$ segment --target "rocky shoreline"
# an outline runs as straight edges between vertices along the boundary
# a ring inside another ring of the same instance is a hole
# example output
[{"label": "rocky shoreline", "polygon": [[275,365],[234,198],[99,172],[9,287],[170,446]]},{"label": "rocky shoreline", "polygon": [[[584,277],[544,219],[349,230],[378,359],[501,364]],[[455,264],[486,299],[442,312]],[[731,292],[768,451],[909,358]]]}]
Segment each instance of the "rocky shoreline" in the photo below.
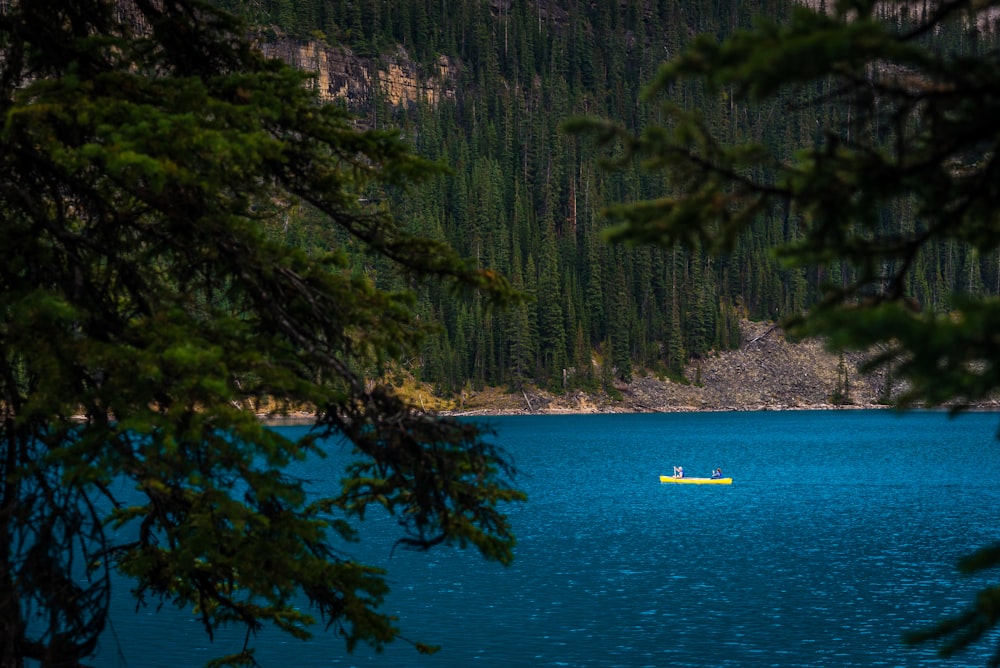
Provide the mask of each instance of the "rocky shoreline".
[{"label": "rocky shoreline", "polygon": [[[789,342],[781,329],[772,323],[745,321],[741,324],[742,344],[738,350],[722,351],[691,362],[684,373],[689,382],[679,382],[638,373],[630,382],[617,384],[615,389],[620,396],[574,390],[558,393],[531,386],[515,390],[491,387],[478,391],[467,391],[450,398],[437,397],[426,387],[406,392],[414,402],[428,412],[448,416],[470,416],[682,412],[886,409],[885,397],[897,394],[899,387],[887,388],[885,374],[862,374],[859,369],[867,357],[859,353],[842,357],[829,352],[816,340]],[[270,422],[309,421],[311,414],[300,413],[281,418],[266,417]],[[1000,401],[979,407],[988,410],[1000,409]]]},{"label": "rocky shoreline", "polygon": [[[436,411],[450,415],[633,413],[656,412],[857,409],[885,408],[886,380],[881,374],[862,374],[858,369],[864,359],[863,355],[840,356],[829,353],[819,341],[788,342],[780,328],[771,323],[745,321],[741,326],[743,345],[737,350],[719,352],[691,362],[685,373],[688,384],[648,375],[637,375],[630,382],[616,385],[621,399],[580,391],[557,394],[537,388],[528,388],[515,392],[505,392],[492,388],[479,392],[467,392],[452,405]],[[838,403],[833,400],[839,391],[843,398]]]}]

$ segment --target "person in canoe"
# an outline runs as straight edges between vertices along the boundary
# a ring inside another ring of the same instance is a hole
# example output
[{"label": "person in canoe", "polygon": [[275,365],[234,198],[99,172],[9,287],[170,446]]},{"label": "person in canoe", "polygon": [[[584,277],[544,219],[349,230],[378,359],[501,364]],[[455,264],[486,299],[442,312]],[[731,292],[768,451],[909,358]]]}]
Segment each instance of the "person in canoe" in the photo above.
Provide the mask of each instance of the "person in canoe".
[{"label": "person in canoe", "polygon": [[712,472],[711,477],[713,479],[718,479],[722,478],[722,473],[721,468],[717,468]]},{"label": "person in canoe", "polygon": [[683,467],[681,466],[673,466],[673,477],[678,478],[683,478],[684,474]]}]

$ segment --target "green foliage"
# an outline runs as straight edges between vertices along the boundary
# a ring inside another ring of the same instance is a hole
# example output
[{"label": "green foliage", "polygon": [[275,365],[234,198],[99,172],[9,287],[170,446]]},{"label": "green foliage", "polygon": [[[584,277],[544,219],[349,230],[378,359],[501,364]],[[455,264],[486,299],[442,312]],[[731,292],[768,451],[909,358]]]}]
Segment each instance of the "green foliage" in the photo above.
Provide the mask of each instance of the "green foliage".
[{"label": "green foliage", "polygon": [[[967,3],[947,0],[908,15],[894,3],[842,2],[831,15],[798,7],[787,22],[768,20],[721,40],[703,34],[659,71],[647,99],[668,98],[661,108],[663,120],[636,133],[613,122],[582,120],[574,125],[615,147],[614,164],[626,169],[637,160],[666,178],[664,192],[655,198],[613,206],[607,213],[617,224],[610,236],[616,240],[699,249],[730,259],[763,231],[786,272],[784,308],[794,335],[824,335],[834,350],[875,350],[869,368],[881,368],[906,389],[895,399],[902,406],[946,404],[955,408],[992,397],[1000,390],[997,281],[1000,197],[996,168],[1000,67],[995,34],[983,34],[1000,2]],[[946,656],[985,638],[998,624],[996,587],[982,591],[971,611],[912,639],[939,641]],[[786,124],[815,129],[796,143],[778,143],[751,135],[735,136],[716,124],[718,107],[768,110],[778,105]],[[976,572],[1000,569],[1000,549],[993,545],[963,562],[963,571]],[[714,102],[696,113],[677,99],[693,89]],[[849,382],[844,369],[835,393],[840,402],[849,400]],[[809,276],[819,279],[817,297],[806,300]],[[1000,651],[990,663],[1000,665]]]},{"label": "green foliage", "polygon": [[[850,285],[865,267],[835,260],[808,267],[790,266],[774,248],[811,242],[803,232],[813,213],[770,205],[788,186],[773,179],[781,164],[810,159],[825,142],[825,129],[851,123],[841,142],[877,133],[885,140],[898,124],[887,115],[880,124],[865,120],[878,89],[851,107],[824,103],[839,95],[835,80],[813,75],[824,58],[835,56],[853,68],[868,58],[894,58],[916,68],[923,58],[912,44],[879,42],[879,25],[871,11],[848,23],[782,2],[751,0],[686,7],[677,0],[625,3],[619,8],[575,0],[545,4],[367,0],[335,4],[315,2],[307,9],[330,40],[372,60],[364,64],[375,72],[405,49],[420,80],[438,84],[438,100],[393,107],[376,93],[371,100],[350,102],[373,126],[398,125],[420,155],[447,163],[454,172],[436,175],[417,198],[387,193],[383,200],[417,233],[448,241],[465,255],[510,276],[520,272],[524,286],[540,298],[512,328],[510,316],[492,317],[470,298],[458,301],[447,291],[431,286],[417,302],[421,317],[439,319],[448,339],[424,347],[421,376],[450,393],[473,372],[477,383],[556,383],[575,353],[578,324],[591,351],[614,338],[617,369],[664,368],[681,375],[690,358],[733,345],[738,325],[716,307],[740,301],[746,318],[775,320],[811,307],[824,297],[824,285]],[[933,243],[933,251],[916,256],[907,272],[907,289],[926,309],[946,309],[953,289],[975,289],[990,296],[1000,292],[1000,263],[994,253],[974,253],[960,241]],[[658,166],[678,185],[687,179],[689,196],[674,204],[672,231],[686,244],[676,255],[643,246],[611,251],[603,243],[602,207],[625,203],[619,218],[633,239],[659,239],[657,199],[674,197],[660,175],[643,169]],[[620,142],[606,157],[620,169],[602,173],[596,147],[560,132],[565,120],[585,113],[613,120],[603,131]],[[890,232],[909,221],[911,231],[924,229],[913,199],[884,183],[886,195],[872,210],[872,226]],[[695,57],[673,63],[658,87],[671,104],[665,107],[634,104],[665,58],[690,44]],[[947,25],[933,37],[945,51],[985,48],[988,35],[974,39]],[[278,25],[268,34],[308,36],[279,16],[280,2],[254,3],[254,18]],[[869,205],[843,198],[851,183],[818,190],[816,211]],[[353,259],[352,263],[371,267],[381,288],[407,286],[385,263]],[[636,152],[629,136],[645,128],[648,147],[662,141],[664,150]],[[854,156],[872,163],[864,178],[878,184],[878,151]],[[516,365],[510,357],[512,330],[521,333]],[[720,216],[701,234],[704,213],[713,210]],[[756,14],[770,17],[757,32],[748,31]],[[900,32],[927,10],[922,8],[899,22]],[[452,64],[445,79],[437,78],[442,55]],[[715,56],[715,39],[728,36],[726,52]],[[709,163],[682,162],[687,148]],[[769,46],[780,41],[791,55],[775,56]],[[795,86],[780,87],[786,72],[798,78]],[[690,80],[713,63],[704,83]],[[750,70],[760,74],[751,82],[741,77]],[[734,179],[709,167],[724,165]]]},{"label": "green foliage", "polygon": [[[660,194],[663,183],[644,174],[634,162],[617,174],[599,172],[595,147],[563,134],[562,121],[580,113],[601,113],[634,128],[660,113],[635,104],[644,82],[655,72],[664,53],[675,53],[692,32],[706,28],[723,35],[747,24],[755,11],[781,17],[788,9],[780,3],[740,0],[737,7],[709,5],[693,11],[675,0],[648,4],[630,3],[618,10],[604,4],[562,0],[549,6],[526,3],[486,3],[476,0],[439,3],[364,0],[348,3],[311,2],[318,26],[336,46],[349,46],[371,71],[381,70],[404,49],[421,80],[440,84],[438,101],[392,107],[376,93],[368,100],[348,102],[373,126],[398,126],[420,155],[449,164],[452,174],[439,174],[415,197],[385,193],[384,200],[412,232],[447,241],[464,254],[513,278],[516,271],[539,300],[523,314],[494,317],[482,310],[473,297],[457,301],[450,292],[433,287],[422,293],[417,308],[423,318],[437,318],[448,336],[423,348],[421,376],[448,393],[473,372],[475,381],[499,385],[527,382],[558,385],[574,354],[578,325],[583,326],[586,346],[594,352],[609,336],[617,340],[615,365],[625,378],[633,369],[668,367],[673,375],[682,373],[690,354],[701,354],[732,339],[729,323],[713,314],[717,304],[742,299],[753,318],[773,318],[816,296],[820,277],[782,274],[768,249],[786,238],[780,217],[742,244],[730,268],[718,262],[698,269],[701,260],[669,258],[647,248],[611,252],[604,243],[598,211],[612,201],[639,201]],[[793,127],[772,110],[754,116],[745,108],[723,108],[710,122],[732,134],[771,140],[783,134],[813,136],[813,130]],[[253,21],[271,24],[265,35],[306,37],[291,17],[282,18],[280,1],[253,4]],[[380,288],[403,284],[386,264],[352,258],[351,262],[372,267]],[[703,96],[693,89],[678,92],[678,105],[703,106]],[[296,238],[313,247],[317,229],[304,230],[295,222]],[[451,63],[445,80],[437,79],[442,55]],[[511,331],[519,332],[515,365],[511,357]],[[470,319],[477,320],[476,336],[468,336]]]},{"label": "green foliage", "polygon": [[[363,255],[395,267],[394,277],[474,289],[483,306],[507,304],[514,297],[504,278],[463,258],[444,242],[406,232],[374,195],[403,196],[441,172],[439,167],[413,155],[394,132],[360,131],[340,106],[320,104],[308,90],[306,76],[251,49],[241,23],[197,1],[34,0],[0,4],[0,244],[7,258],[0,266],[0,593],[0,654],[6,664],[77,665],[93,652],[106,622],[112,570],[131,578],[137,598],[192,609],[210,636],[221,625],[240,624],[255,632],[269,625],[303,639],[320,620],[343,636],[349,650],[361,641],[377,648],[401,636],[391,616],[377,610],[387,592],[385,573],[347,558],[340,549],[369,504],[381,505],[400,519],[404,545],[423,550],[442,543],[476,547],[485,558],[509,564],[514,539],[502,507],[524,496],[507,484],[510,468],[487,434],[470,424],[432,418],[368,379],[388,362],[415,352],[429,331],[408,291],[380,289],[353,261]],[[286,472],[288,464],[322,456],[317,440],[334,435],[351,445],[357,457],[342,490],[326,499]],[[263,427],[253,410],[266,403],[276,412],[315,408],[319,417],[308,435],[294,441]],[[313,224],[309,248],[298,246],[288,220],[304,210]],[[251,647],[220,663],[252,663]],[[139,501],[123,503],[122,482],[135,488]]]}]

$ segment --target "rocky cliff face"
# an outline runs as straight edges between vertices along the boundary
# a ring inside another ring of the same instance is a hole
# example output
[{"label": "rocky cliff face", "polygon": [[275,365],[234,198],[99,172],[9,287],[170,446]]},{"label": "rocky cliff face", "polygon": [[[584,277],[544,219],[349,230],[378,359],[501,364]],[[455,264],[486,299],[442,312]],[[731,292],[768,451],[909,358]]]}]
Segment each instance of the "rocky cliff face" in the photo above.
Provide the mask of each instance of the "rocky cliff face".
[{"label": "rocky cliff face", "polygon": [[360,57],[347,48],[327,46],[317,42],[305,42],[289,39],[263,44],[261,48],[267,56],[280,59],[300,69],[316,73],[316,86],[322,100],[344,100],[351,109],[369,109],[380,96],[393,106],[406,106],[424,103],[435,105],[445,98],[454,98],[458,71],[457,62],[442,55],[430,71],[426,71],[411,60],[403,49],[376,59]]},{"label": "rocky cliff face", "polygon": [[[342,100],[353,110],[368,110],[380,97],[395,107],[425,103],[435,105],[445,98],[454,98],[458,71],[457,60],[442,55],[432,68],[421,67],[411,59],[402,47],[389,54],[382,54],[375,58],[359,57],[350,48],[329,46],[319,42],[297,40],[285,37],[279,37],[273,40],[263,39],[257,43],[266,56],[279,59],[299,69],[316,73],[315,84],[320,98],[327,101]],[[118,19],[142,33],[149,29],[142,13],[132,0],[118,0],[113,7]],[[9,7],[12,0],[0,0],[0,8]]]}]

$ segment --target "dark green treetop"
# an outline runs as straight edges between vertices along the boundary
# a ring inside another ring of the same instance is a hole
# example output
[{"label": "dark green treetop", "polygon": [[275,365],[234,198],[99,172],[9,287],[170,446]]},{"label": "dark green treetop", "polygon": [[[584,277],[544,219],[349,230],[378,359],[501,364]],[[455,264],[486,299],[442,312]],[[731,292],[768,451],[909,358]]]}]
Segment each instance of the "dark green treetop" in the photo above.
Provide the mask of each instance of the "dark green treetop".
[{"label": "dark green treetop", "polygon": [[[661,69],[648,92],[650,101],[663,97],[664,123],[652,124],[636,135],[610,122],[584,120],[570,125],[623,148],[625,164],[636,158],[666,179],[663,198],[612,207],[607,214],[618,223],[609,236],[616,240],[707,249],[724,256],[768,219],[784,221],[789,239],[775,251],[786,264],[829,277],[818,303],[790,321],[793,333],[825,336],[835,349],[875,350],[869,366],[887,368],[902,390],[896,395],[899,405],[965,405],[990,398],[1000,389],[1000,301],[981,285],[980,263],[998,252],[1000,236],[1000,60],[995,29],[1000,2],[947,0],[924,4],[848,0],[828,3],[829,13],[798,7],[787,22],[762,21],[721,41],[704,34]],[[815,126],[814,141],[791,150],[761,140],[722,141],[719,126],[704,122],[707,115],[672,102],[674,95],[700,84],[706,100],[736,111],[781,101],[787,122]],[[985,589],[968,612],[912,639],[940,639],[943,653],[950,655],[987,634],[1000,620],[1000,586]],[[923,296],[932,288],[918,278],[934,265],[965,273],[946,309],[929,309]],[[1000,568],[1000,546],[993,545],[969,557],[960,567],[969,572]],[[1000,652],[990,664],[1000,666]]]},{"label": "dark green treetop", "polygon": [[[513,470],[486,433],[473,424],[428,416],[371,379],[384,363],[417,348],[430,326],[414,316],[409,292],[384,292],[350,269],[336,238],[390,260],[412,281],[429,278],[481,291],[495,305],[514,298],[504,278],[470,264],[442,243],[408,235],[378,202],[382,193],[403,191],[441,169],[415,157],[393,132],[360,131],[341,109],[318,104],[303,75],[254,51],[242,24],[196,0],[8,0],[0,6],[0,429],[0,665],[78,665],[93,653],[106,622],[113,571],[133,579],[137,598],[195,609],[209,635],[222,624],[246,625],[248,636],[269,624],[302,639],[319,619],[345,637],[348,650],[360,641],[378,647],[401,636],[391,617],[377,610],[387,590],[383,571],[348,559],[341,550],[371,503],[385,507],[400,520],[402,544],[422,550],[441,543],[476,547],[486,559],[509,563],[514,539],[501,507],[524,496],[506,482]],[[291,463],[323,455],[316,442],[332,434],[351,446],[355,459],[339,494],[321,499],[285,469]],[[281,242],[284,213],[295,205],[325,215],[330,244],[306,252]],[[302,407],[318,412],[314,428],[296,441],[264,427],[251,408],[265,401],[278,412]],[[218,662],[252,663],[251,647]]]}]

